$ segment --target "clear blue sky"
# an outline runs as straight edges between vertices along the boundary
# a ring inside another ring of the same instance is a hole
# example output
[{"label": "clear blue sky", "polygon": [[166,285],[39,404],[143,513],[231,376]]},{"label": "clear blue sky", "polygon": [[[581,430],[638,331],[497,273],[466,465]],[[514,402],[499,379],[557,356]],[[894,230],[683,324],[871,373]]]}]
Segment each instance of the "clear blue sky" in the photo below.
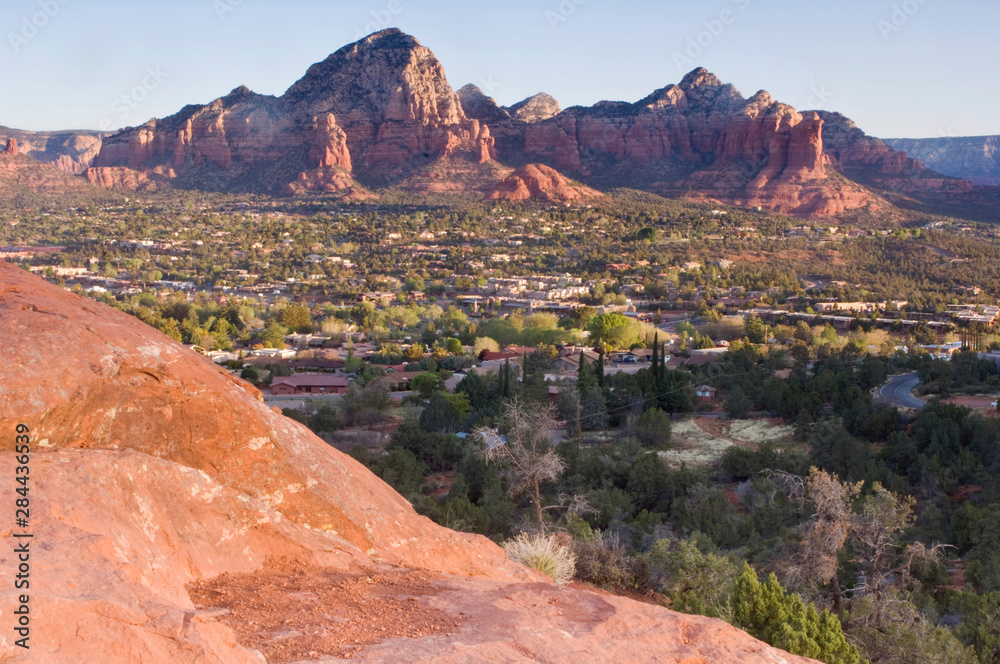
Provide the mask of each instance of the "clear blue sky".
[{"label": "clear blue sky", "polygon": [[206,103],[243,83],[259,93],[282,94],[312,63],[377,28],[400,27],[437,53],[454,88],[474,82],[506,106],[542,90],[555,96],[564,107],[607,99],[633,101],[680,78],[695,66],[704,66],[748,96],[761,89],[800,109],[819,108],[843,112],[870,134],[885,137],[1000,134],[1000,49],[995,44],[1000,2],[991,0],[841,0],[832,3],[801,0],[507,0],[500,2],[389,0],[169,0],[4,0],[0,15],[0,124],[32,130],[132,125],[173,113],[188,103]]}]

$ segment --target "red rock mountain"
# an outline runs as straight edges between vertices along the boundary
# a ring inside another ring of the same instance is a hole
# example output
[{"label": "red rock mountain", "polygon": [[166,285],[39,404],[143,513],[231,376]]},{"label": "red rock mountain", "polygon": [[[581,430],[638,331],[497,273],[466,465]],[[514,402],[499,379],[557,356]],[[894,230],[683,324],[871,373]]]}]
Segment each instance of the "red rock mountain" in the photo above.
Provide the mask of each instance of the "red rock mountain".
[{"label": "red rock mountain", "polygon": [[801,216],[821,216],[886,206],[885,196],[922,197],[955,203],[972,190],[968,183],[936,174],[875,138],[868,137],[849,120],[837,114],[798,111],[761,91],[748,99],[702,68],[634,103],[608,102],[562,110],[553,98],[541,93],[505,109],[473,85],[453,92],[435,55],[412,37],[390,28],[347,46],[312,67],[280,97],[263,96],[241,87],[207,105],[186,107],[174,116],[150,121],[107,138],[86,177],[98,185],[153,188],[175,183],[198,188],[278,193],[345,192],[358,198],[371,195],[369,189],[390,186],[417,191],[479,191],[489,196],[511,168],[540,163],[595,188],[630,187],[661,194],[764,207]]},{"label": "red rock mountain", "polygon": [[343,48],[311,69],[281,97],[259,95],[241,87],[205,106],[188,106],[176,115],[128,129],[107,139],[87,176],[92,182],[121,184],[124,176],[108,169],[126,168],[150,173],[150,177],[233,189],[291,191],[356,189],[354,178],[367,184],[380,185],[396,182],[421,167],[440,162],[480,165],[493,159],[493,142],[486,126],[465,116],[460,101],[445,79],[443,68],[429,50],[398,30],[385,30]]},{"label": "red rock mountain", "polygon": [[[40,663],[249,664],[311,660],[348,651],[355,660],[379,662],[572,661],[582,664],[615,661],[704,662],[754,664],[807,662],[764,645],[724,623],[588,591],[558,589],[535,572],[511,563],[496,545],[482,537],[452,532],[416,514],[407,502],[362,466],[263,403],[257,390],[133,318],[49,284],[15,266],[0,261],[0,431],[0,472],[15,478],[15,429],[20,423],[29,429],[31,661]],[[16,569],[15,534],[25,530],[8,525],[0,533],[0,566]],[[19,590],[6,583],[0,597],[5,607],[17,607]],[[3,502],[14,505],[16,483],[0,487]],[[0,659],[13,653],[10,633],[0,644]]]}]

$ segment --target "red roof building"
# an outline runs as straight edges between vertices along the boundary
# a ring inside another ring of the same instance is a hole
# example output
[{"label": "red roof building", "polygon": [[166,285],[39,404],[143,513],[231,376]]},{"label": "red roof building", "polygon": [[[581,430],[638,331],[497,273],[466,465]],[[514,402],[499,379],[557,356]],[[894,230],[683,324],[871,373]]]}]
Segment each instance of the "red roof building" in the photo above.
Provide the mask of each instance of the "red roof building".
[{"label": "red roof building", "polygon": [[324,394],[341,394],[347,391],[348,377],[329,374],[296,374],[292,376],[275,378],[271,384],[271,393],[278,396],[293,395]]}]

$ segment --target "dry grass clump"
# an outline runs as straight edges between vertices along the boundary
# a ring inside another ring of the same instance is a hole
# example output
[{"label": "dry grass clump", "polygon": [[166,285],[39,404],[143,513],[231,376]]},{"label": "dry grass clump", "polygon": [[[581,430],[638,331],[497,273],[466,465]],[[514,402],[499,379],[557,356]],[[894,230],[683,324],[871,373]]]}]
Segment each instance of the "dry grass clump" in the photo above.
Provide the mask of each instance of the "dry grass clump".
[{"label": "dry grass clump", "polygon": [[575,554],[568,548],[559,545],[555,535],[542,535],[522,533],[515,538],[504,543],[503,547],[509,558],[518,563],[538,570],[551,577],[557,585],[564,586],[573,579],[575,572]]}]

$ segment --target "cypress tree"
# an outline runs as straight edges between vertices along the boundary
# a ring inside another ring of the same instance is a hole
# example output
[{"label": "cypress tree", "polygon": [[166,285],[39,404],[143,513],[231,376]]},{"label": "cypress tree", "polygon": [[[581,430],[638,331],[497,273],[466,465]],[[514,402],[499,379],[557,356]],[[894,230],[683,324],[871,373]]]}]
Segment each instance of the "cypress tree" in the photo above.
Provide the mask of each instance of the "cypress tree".
[{"label": "cypress tree", "polygon": [[598,348],[598,356],[597,365],[595,370],[598,386],[602,388],[604,387],[604,348],[602,344]]},{"label": "cypress tree", "polygon": [[659,346],[658,335],[658,331],[654,336],[651,360],[651,369],[653,374],[654,382],[657,388],[657,394],[660,380],[659,375],[658,346]]}]

